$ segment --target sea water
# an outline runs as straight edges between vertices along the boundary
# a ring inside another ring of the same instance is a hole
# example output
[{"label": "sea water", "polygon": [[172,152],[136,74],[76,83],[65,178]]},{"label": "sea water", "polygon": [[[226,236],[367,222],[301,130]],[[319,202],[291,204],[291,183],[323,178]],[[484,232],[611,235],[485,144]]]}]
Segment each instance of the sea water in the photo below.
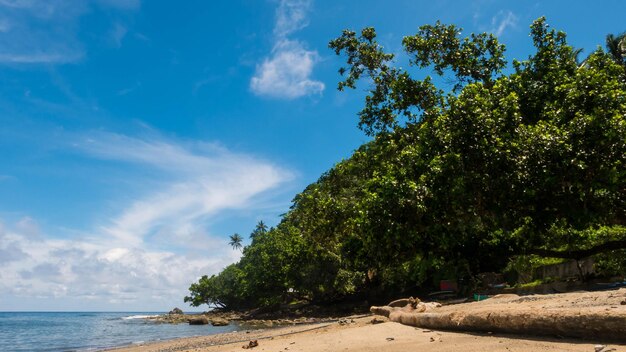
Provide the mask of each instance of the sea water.
[{"label": "sea water", "polygon": [[215,327],[208,325],[168,324],[160,324],[144,319],[149,316],[163,314],[151,312],[132,313],[114,312],[0,312],[0,352],[41,351],[51,352],[60,351],[96,351],[108,348],[184,337],[214,334],[238,330],[238,326],[232,325],[221,327]]}]

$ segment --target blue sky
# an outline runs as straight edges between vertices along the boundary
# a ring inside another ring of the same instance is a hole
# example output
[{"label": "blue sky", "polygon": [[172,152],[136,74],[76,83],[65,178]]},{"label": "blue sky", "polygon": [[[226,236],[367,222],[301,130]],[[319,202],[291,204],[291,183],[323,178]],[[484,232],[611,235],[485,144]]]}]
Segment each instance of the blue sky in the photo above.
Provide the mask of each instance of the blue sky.
[{"label": "blue sky", "polygon": [[326,45],[345,28],[376,27],[382,44],[391,52],[401,53],[401,37],[415,33],[419,26],[439,20],[464,27],[466,33],[492,31],[508,48],[507,58],[525,59],[532,51],[527,28],[536,17],[546,15],[552,27],[567,31],[570,43],[589,53],[602,43],[606,34],[626,31],[623,19],[626,3],[616,0],[599,3],[584,1],[412,1],[246,0],[212,1],[68,0],[0,0],[0,271],[0,310],[168,310],[175,306],[187,308],[182,300],[190,283],[203,274],[216,273],[241,255],[227,246],[228,235],[237,232],[247,236],[259,219],[274,226],[294,195],[369,138],[356,128],[356,114],[362,105],[363,89],[340,94],[336,89],[341,61]]}]

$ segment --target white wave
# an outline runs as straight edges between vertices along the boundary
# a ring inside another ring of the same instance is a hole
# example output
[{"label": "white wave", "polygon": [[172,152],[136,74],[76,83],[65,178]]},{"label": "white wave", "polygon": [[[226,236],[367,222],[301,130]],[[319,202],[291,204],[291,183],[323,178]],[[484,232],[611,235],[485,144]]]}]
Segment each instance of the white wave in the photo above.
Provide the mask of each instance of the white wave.
[{"label": "white wave", "polygon": [[159,315],[131,315],[133,316],[122,317],[121,319],[125,320],[140,319],[146,319],[154,317],[156,317]]}]

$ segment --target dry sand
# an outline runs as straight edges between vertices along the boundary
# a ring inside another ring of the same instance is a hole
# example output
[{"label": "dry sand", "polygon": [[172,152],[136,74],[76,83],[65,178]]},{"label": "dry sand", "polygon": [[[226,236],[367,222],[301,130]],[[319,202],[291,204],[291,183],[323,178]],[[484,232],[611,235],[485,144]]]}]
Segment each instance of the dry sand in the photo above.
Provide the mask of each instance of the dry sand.
[{"label": "dry sand", "polygon": [[600,344],[606,346],[603,351],[626,351],[626,344],[611,344],[601,340],[580,340],[549,338],[483,333],[460,333],[436,331],[412,327],[392,322],[376,324],[371,323],[373,316],[346,320],[347,324],[342,325],[337,322],[332,323],[289,327],[248,332],[244,331],[226,334],[182,339],[119,349],[118,352],[158,351],[163,352],[186,351],[245,351],[241,348],[252,340],[257,340],[259,345],[250,351],[297,351],[308,352],[335,351],[387,351],[392,352],[425,351],[451,352],[456,351],[470,352],[479,351],[575,351],[594,352],[594,346]]},{"label": "dry sand", "polygon": [[[420,351],[454,352],[495,351],[576,351],[593,352],[626,351],[626,336],[613,336],[626,334],[626,306],[626,289],[609,291],[543,295],[518,297],[513,295],[500,296],[485,301],[440,307],[422,314],[444,317],[433,321],[448,320],[456,324],[446,326],[454,329],[469,328],[483,332],[455,332],[424,329],[422,323],[415,327],[398,323],[381,316],[350,317],[335,322],[248,331],[181,339],[117,349],[124,352],[225,351],[240,351],[252,341],[258,341],[258,345],[250,350],[257,351],[295,351],[310,352],[333,351],[384,351],[397,352]],[[543,330],[552,333],[552,337],[538,337],[527,335],[510,335],[488,331],[506,326],[514,328],[501,331],[531,332],[541,334]],[[588,339],[559,338],[571,332],[570,336],[586,336]],[[412,313],[392,309],[391,319],[396,312],[410,317]],[[476,329],[476,321],[480,322],[481,329]],[[527,329],[532,325],[542,329]],[[382,323],[373,324],[374,318]]]}]

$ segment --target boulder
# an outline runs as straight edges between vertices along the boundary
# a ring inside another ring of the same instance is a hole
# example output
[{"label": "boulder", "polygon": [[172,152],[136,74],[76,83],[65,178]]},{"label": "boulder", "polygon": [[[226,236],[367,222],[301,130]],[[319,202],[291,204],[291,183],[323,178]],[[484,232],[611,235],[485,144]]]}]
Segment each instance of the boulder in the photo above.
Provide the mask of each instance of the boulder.
[{"label": "boulder", "polygon": [[189,321],[189,325],[205,325],[209,324],[209,322],[207,318],[203,316],[199,317],[189,318],[188,323]]},{"label": "boulder", "polygon": [[167,314],[174,315],[180,315],[184,314],[182,310],[179,308],[177,307],[173,309]]},{"label": "boulder", "polygon": [[221,318],[214,318],[212,319],[211,320],[211,325],[214,326],[225,326],[229,325],[229,321],[225,319]]}]

